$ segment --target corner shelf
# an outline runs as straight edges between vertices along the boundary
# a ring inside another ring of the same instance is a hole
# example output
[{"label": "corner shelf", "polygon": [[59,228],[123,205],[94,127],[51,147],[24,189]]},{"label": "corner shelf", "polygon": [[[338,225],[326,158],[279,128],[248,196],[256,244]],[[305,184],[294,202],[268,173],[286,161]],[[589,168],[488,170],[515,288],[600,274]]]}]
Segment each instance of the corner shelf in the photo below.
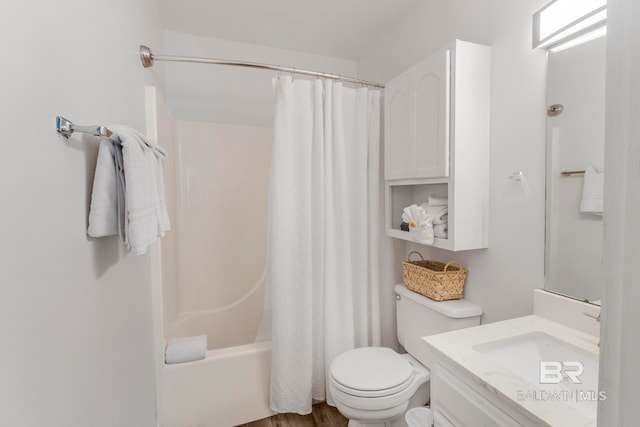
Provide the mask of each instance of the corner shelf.
[{"label": "corner shelf", "polygon": [[[437,178],[435,179],[408,180],[387,182],[386,186],[387,194],[387,235],[396,238],[417,243],[412,238],[409,232],[399,229],[402,222],[402,215],[404,207],[414,204],[418,204],[425,203],[429,196],[449,197],[449,186],[446,178]],[[448,250],[456,250],[453,246],[454,239],[450,228],[448,238],[435,238],[434,242],[430,246]]]},{"label": "corner shelf", "polygon": [[[400,229],[402,218],[403,209],[413,204],[419,205],[426,202],[429,196],[445,197],[449,200],[448,211],[448,238],[435,238],[434,243],[427,245],[451,251],[457,251],[487,248],[488,220],[488,187],[486,182],[472,174],[456,178],[455,171],[449,178],[392,181],[386,181],[386,232],[388,236],[424,245],[424,243],[414,241],[409,233]],[[456,191],[459,187],[465,191]]]},{"label": "corner shelf", "polygon": [[[404,231],[396,229],[387,229],[387,235],[394,238],[400,239],[417,243],[409,237],[409,232]],[[453,250],[451,246],[449,239],[435,238],[434,243],[426,246],[430,246],[448,250]]]}]

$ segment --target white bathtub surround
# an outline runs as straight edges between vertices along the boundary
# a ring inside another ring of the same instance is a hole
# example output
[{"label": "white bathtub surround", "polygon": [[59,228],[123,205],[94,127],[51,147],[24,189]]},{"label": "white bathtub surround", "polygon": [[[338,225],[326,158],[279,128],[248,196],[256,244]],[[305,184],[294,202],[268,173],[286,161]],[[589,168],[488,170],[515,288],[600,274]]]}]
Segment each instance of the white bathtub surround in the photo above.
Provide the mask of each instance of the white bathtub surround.
[{"label": "white bathtub surround", "polygon": [[[173,136],[175,143],[166,164],[169,203],[173,232],[166,235],[162,243],[163,256],[166,338],[207,334],[209,350],[254,343],[263,312],[264,300],[264,273],[266,257],[267,211],[272,133],[272,129],[202,122],[176,121]],[[231,207],[244,206],[249,202],[251,209]]]},{"label": "white bathtub surround", "polygon": [[93,237],[103,237],[120,233],[128,248],[138,255],[144,254],[151,243],[163,236],[171,228],[167,209],[162,161],[168,157],[165,150],[150,141],[143,135],[131,128],[121,125],[110,125],[109,129],[113,132],[109,142],[101,141],[92,192],[92,201],[89,216],[88,234]]},{"label": "white bathtub surround", "polygon": [[[160,281],[155,281],[154,290],[161,293],[155,304],[157,324],[158,374],[156,379],[160,425],[164,427],[185,426],[213,427],[238,425],[273,415],[268,405],[271,353],[271,342],[253,343],[262,317],[268,183],[272,134],[271,129],[198,122],[175,121],[159,95],[150,102],[147,133],[163,143],[169,153],[165,166],[170,214],[175,232],[167,234],[162,242],[162,268]],[[206,333],[209,350],[205,359],[193,363],[165,364],[165,338],[194,336]],[[245,200],[250,200],[252,209],[236,210],[227,207],[241,204]],[[247,224],[240,228],[228,226],[237,222]],[[153,254],[160,244],[149,250]]]},{"label": "white bathtub surround", "polygon": [[165,361],[167,364],[171,364],[191,362],[201,360],[206,357],[207,347],[207,335],[199,335],[201,336],[172,338],[166,349],[165,356]]},{"label": "white bathtub surround", "polygon": [[380,344],[380,328],[378,290],[379,247],[378,236],[380,116],[380,91],[365,88],[351,89],[329,80],[293,80],[287,76],[276,81],[276,112],[270,186],[269,227],[265,314],[259,337],[273,337],[273,356],[270,405],[277,412],[311,413],[312,400],[332,399],[327,394],[326,370],[335,356],[354,347]]},{"label": "white bathtub surround", "polygon": [[[532,315],[424,338],[430,357],[440,368],[455,374],[459,380],[470,386],[472,394],[477,393],[522,425],[529,426],[539,425],[562,426],[596,426],[597,400],[587,400],[571,401],[571,392],[597,393],[598,361],[599,357],[598,338],[536,315]],[[568,380],[557,384],[540,384],[540,361],[573,361],[575,358],[584,363],[584,370],[581,376],[582,384],[574,384]],[[544,398],[545,394],[556,393],[557,398]],[[432,391],[432,399],[438,399],[436,390]]]}]

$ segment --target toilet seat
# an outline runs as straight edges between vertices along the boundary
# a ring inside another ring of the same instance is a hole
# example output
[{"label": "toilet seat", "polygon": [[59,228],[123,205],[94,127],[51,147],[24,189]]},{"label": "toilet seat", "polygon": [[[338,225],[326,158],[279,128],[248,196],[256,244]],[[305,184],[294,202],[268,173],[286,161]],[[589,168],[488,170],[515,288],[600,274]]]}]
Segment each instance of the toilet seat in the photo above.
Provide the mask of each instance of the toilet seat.
[{"label": "toilet seat", "polygon": [[382,347],[366,347],[348,351],[335,358],[330,367],[330,376],[335,387],[339,390],[350,395],[365,398],[385,397],[400,393],[409,387],[414,381],[415,368],[406,359],[391,349]]},{"label": "toilet seat", "polygon": [[410,378],[404,382],[395,387],[385,389],[377,390],[363,390],[350,388],[345,386],[332,377],[333,385],[339,390],[350,395],[358,397],[370,398],[383,397],[394,395],[400,393],[409,387],[413,383],[413,378]]},{"label": "toilet seat", "polygon": [[[332,363],[329,372],[329,389],[340,412],[349,418],[361,420],[368,419],[375,420],[390,419],[399,415],[405,411],[410,400],[421,386],[429,381],[430,375],[429,370],[408,354],[401,355],[390,349],[379,347],[370,347],[348,351],[345,357],[338,356]],[[428,393],[426,397],[419,405],[424,405],[428,400]],[[375,365],[382,361],[383,365]]]}]

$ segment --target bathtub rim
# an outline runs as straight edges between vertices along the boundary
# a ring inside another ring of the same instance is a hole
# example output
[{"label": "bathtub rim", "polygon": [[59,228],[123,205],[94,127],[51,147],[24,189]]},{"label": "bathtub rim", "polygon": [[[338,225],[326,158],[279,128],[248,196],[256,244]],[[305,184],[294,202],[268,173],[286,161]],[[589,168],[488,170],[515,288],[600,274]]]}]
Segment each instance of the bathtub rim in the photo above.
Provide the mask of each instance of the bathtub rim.
[{"label": "bathtub rim", "polygon": [[165,369],[178,369],[183,366],[187,365],[192,366],[199,363],[206,363],[207,361],[235,357],[252,354],[265,351],[272,351],[272,340],[262,341],[234,346],[211,350],[207,350],[205,358],[200,360],[189,362],[170,364],[165,364]]}]

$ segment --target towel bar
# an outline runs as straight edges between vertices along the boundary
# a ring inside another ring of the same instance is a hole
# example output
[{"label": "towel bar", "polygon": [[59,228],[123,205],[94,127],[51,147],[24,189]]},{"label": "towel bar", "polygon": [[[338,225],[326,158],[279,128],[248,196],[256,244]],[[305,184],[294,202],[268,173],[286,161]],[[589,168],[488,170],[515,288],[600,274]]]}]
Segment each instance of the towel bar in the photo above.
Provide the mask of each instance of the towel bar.
[{"label": "towel bar", "polygon": [[74,132],[78,132],[90,134],[96,136],[102,136],[109,137],[113,134],[107,127],[103,126],[81,126],[75,125],[69,120],[60,116],[56,116],[56,130],[58,134],[60,134],[66,138],[69,138]]},{"label": "towel bar", "polygon": [[579,175],[585,174],[585,170],[572,170],[568,171],[562,171],[561,174],[562,176],[566,176]]}]

